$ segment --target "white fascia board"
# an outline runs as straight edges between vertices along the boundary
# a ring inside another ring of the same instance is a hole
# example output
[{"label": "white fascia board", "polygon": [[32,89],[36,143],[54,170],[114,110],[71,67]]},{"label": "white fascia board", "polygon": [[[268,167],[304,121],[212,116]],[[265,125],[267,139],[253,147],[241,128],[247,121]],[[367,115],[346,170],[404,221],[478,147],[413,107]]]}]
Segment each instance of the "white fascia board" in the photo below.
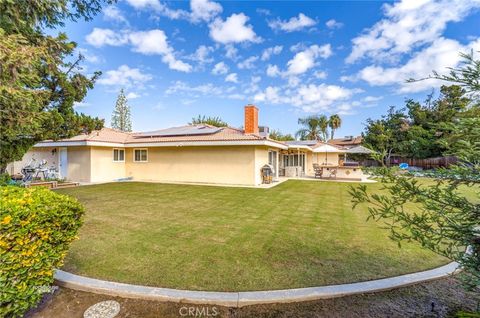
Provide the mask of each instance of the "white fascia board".
[{"label": "white fascia board", "polygon": [[125,145],[122,143],[99,142],[97,142],[99,141],[60,141],[56,142],[41,142],[34,145],[34,147],[40,148],[41,147],[59,147],[80,146],[90,146],[111,147],[117,147],[124,148]]},{"label": "white fascia board", "polygon": [[312,151],[312,150],[309,146],[303,145],[289,145],[288,148],[290,150],[303,149],[307,150]]},{"label": "white fascia board", "polygon": [[111,147],[130,148],[163,147],[199,146],[242,146],[249,145],[268,146],[287,150],[289,146],[266,140],[249,140],[247,141],[200,141],[178,142],[172,142],[130,143],[126,144],[120,143],[115,143],[92,141],[50,142],[44,142],[38,143],[33,147],[58,147],[81,146],[94,146]]}]

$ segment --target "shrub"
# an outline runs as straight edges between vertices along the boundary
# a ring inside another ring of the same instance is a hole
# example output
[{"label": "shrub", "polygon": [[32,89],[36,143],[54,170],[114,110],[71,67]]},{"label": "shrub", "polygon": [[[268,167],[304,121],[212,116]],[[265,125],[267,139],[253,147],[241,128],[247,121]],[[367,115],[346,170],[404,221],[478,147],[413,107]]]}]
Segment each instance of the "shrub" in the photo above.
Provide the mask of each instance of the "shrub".
[{"label": "shrub", "polygon": [[0,173],[0,186],[4,186],[8,185],[11,180],[11,178],[9,174],[5,173]]},{"label": "shrub", "polygon": [[44,292],[49,290],[53,280],[54,269],[61,266],[70,244],[76,237],[77,231],[81,225],[84,209],[80,203],[74,199],[67,196],[58,194],[43,188],[37,188],[27,189],[18,187],[6,186],[0,188],[0,317],[20,317],[30,308],[37,304],[42,297]]}]

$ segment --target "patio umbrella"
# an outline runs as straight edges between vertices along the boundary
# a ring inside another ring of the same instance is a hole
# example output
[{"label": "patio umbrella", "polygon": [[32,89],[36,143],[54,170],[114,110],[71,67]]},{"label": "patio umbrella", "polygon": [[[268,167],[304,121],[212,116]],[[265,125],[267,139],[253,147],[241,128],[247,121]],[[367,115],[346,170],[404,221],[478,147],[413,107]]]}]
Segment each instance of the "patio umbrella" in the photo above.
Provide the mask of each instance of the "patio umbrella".
[{"label": "patio umbrella", "polygon": [[346,161],[347,154],[366,154],[368,155],[374,153],[376,152],[372,150],[361,145],[358,145],[346,150],[345,151],[345,159]]},{"label": "patio umbrella", "polygon": [[322,143],[320,144],[312,150],[315,153],[325,153],[325,161],[327,164],[328,160],[328,153],[343,153],[346,151],[325,143]]}]

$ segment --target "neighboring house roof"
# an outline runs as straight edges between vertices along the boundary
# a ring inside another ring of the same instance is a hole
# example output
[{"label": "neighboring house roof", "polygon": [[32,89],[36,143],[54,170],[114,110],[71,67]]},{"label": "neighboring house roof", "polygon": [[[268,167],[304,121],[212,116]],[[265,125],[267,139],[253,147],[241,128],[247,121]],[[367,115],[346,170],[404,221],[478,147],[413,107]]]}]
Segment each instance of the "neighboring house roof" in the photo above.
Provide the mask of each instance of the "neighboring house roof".
[{"label": "neighboring house roof", "polygon": [[372,150],[361,145],[359,145],[347,149],[346,152],[346,153],[357,154],[371,154],[376,152]]},{"label": "neighboring house roof", "polygon": [[336,146],[349,147],[351,147],[356,146],[361,144],[363,139],[362,136],[355,136],[357,137],[351,136],[347,136],[343,138],[339,138],[331,139],[328,141],[328,143]]},{"label": "neighboring house roof", "polygon": [[229,127],[217,127],[206,125],[188,125],[186,126],[176,127],[150,132],[129,133],[107,128],[103,128],[100,130],[94,131],[89,134],[84,134],[56,141],[48,140],[36,144],[37,147],[56,146],[69,146],[88,145],[113,146],[117,147],[126,146],[134,146],[138,147],[145,146],[194,145],[209,145],[224,144],[228,145],[245,144],[253,144],[274,146],[285,149],[289,148],[284,143],[260,136],[256,134],[245,134],[242,130]]}]

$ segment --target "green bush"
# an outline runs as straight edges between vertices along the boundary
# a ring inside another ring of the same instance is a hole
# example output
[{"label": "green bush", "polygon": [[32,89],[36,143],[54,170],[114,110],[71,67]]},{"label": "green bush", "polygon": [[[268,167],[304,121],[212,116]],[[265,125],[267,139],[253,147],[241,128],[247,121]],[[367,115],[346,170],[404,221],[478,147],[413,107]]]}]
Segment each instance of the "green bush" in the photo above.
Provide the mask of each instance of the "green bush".
[{"label": "green bush", "polygon": [[30,308],[37,304],[53,282],[54,269],[61,266],[70,244],[76,237],[77,231],[81,225],[84,212],[83,206],[76,200],[67,196],[58,194],[43,188],[36,188],[28,189],[10,186],[0,187],[0,317],[20,317]]}]

